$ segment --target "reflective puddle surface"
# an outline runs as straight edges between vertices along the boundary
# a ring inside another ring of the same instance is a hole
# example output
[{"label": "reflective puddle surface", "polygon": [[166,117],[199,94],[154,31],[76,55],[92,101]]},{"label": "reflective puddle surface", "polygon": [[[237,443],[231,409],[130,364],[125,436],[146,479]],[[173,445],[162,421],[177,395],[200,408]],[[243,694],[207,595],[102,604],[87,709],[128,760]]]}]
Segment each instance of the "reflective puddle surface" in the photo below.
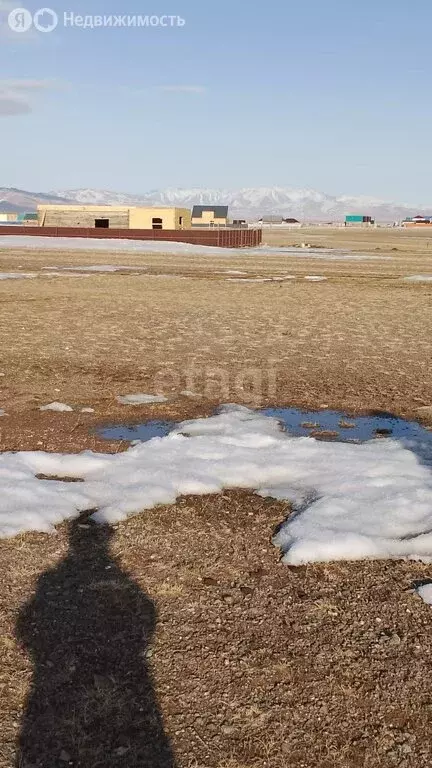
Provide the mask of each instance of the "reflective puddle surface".
[{"label": "reflective puddle surface", "polygon": [[369,440],[391,438],[399,440],[416,453],[424,463],[432,464],[432,432],[417,422],[404,420],[388,413],[380,412],[372,415],[352,417],[344,413],[325,409],[318,411],[304,411],[293,408],[273,408],[262,411],[266,414],[277,418],[288,432],[295,436],[312,436],[318,439],[334,440],[342,442],[364,442]]},{"label": "reflective puddle surface", "polygon": [[[404,420],[389,414],[380,412],[375,415],[352,417],[342,412],[328,410],[306,411],[294,408],[269,408],[261,411],[266,415],[277,418],[285,430],[295,437],[313,436],[317,439],[344,442],[363,442],[374,439],[393,438],[399,440],[416,453],[423,462],[432,465],[432,432],[417,422]],[[165,437],[177,426],[176,422],[152,420],[138,424],[120,424],[103,427],[97,430],[97,434],[104,439],[132,442],[137,441],[145,442],[155,437]]]},{"label": "reflective puddle surface", "polygon": [[175,428],[176,423],[174,422],[155,420],[151,420],[140,424],[132,425],[131,424],[106,426],[96,430],[97,434],[104,439],[110,440],[129,441],[127,442],[139,441],[143,442],[148,441],[156,437],[163,437],[169,434],[170,431]]}]

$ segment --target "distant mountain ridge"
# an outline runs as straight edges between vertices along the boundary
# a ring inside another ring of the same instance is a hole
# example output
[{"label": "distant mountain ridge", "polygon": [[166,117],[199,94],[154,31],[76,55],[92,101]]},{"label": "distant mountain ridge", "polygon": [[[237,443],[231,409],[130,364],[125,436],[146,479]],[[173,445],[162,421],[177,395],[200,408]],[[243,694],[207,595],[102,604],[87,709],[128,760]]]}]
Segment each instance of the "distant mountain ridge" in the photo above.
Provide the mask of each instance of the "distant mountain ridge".
[{"label": "distant mountain ridge", "polygon": [[10,188],[0,188],[0,211],[7,205],[18,211],[34,210],[38,204],[53,203],[97,204],[167,206],[182,206],[190,208],[195,204],[204,205],[229,204],[231,217],[257,220],[262,216],[271,214],[297,218],[302,221],[311,222],[342,221],[346,214],[357,213],[374,216],[378,221],[388,222],[398,220],[417,213],[432,213],[432,206],[414,205],[387,201],[368,196],[332,196],[315,190],[278,187],[258,187],[256,188],[224,189],[202,188],[169,188],[162,190],[155,190],[142,194],[131,194],[95,189],[82,189],[64,190],[47,193],[36,193]]},{"label": "distant mountain ridge", "polygon": [[35,193],[13,188],[0,187],[0,212],[16,212],[20,213],[29,212],[36,210],[38,204],[54,204],[58,204],[70,202],[70,200],[57,196],[59,195],[40,192]]}]

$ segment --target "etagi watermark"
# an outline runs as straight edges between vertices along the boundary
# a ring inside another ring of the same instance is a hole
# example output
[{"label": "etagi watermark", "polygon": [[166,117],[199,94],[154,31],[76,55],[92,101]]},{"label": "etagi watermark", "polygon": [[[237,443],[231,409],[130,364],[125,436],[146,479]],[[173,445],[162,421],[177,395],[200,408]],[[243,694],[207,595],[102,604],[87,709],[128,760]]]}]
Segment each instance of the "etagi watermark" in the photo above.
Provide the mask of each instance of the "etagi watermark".
[{"label": "etagi watermark", "polygon": [[186,25],[186,20],[177,15],[78,15],[71,11],[65,11],[61,17],[52,8],[42,8],[33,13],[24,8],[16,8],[9,13],[8,23],[11,30],[18,33],[24,33],[33,28],[42,33],[52,32],[60,25],[66,28],[91,29],[104,28],[167,28],[182,27]]}]

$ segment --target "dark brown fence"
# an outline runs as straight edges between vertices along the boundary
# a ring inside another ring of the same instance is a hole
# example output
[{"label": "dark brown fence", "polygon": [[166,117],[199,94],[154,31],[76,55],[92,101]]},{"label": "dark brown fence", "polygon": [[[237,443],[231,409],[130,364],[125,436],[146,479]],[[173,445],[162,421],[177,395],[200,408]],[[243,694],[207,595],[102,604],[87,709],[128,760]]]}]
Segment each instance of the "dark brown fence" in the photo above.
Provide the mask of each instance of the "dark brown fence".
[{"label": "dark brown fence", "polygon": [[172,242],[181,242],[193,244],[227,248],[256,247],[262,243],[262,229],[220,229],[164,230],[110,229],[50,227],[0,226],[0,235],[25,235],[37,237],[53,237],[111,239],[154,240]]}]

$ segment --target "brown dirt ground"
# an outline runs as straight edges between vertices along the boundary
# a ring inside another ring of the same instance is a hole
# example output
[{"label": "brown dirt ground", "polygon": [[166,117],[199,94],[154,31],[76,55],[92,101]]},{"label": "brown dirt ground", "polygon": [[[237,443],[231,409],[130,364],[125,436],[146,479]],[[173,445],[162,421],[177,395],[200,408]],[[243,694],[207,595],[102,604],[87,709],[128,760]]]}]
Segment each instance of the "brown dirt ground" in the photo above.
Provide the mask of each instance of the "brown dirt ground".
[{"label": "brown dirt ground", "polygon": [[[379,408],[410,416],[432,401],[430,373],[432,285],[403,283],[403,275],[432,273],[426,233],[335,231],[322,229],[266,236],[274,244],[282,240],[348,247],[380,257],[369,261],[327,261],[276,256],[205,258],[136,254],[0,252],[0,270],[33,271],[55,264],[99,264],[146,265],[153,276],[116,274],[0,282],[1,355],[0,406],[10,414],[0,421],[0,450],[122,450],[124,446],[99,441],[90,431],[99,422],[163,417],[182,418],[208,413],[220,401],[336,407],[356,413]],[[432,764],[430,669],[431,647],[431,610],[409,591],[415,581],[431,576],[431,568],[415,563],[347,563],[292,569],[280,565],[270,534],[289,512],[286,505],[239,492],[210,497],[181,499],[175,506],[159,508],[116,526],[110,546],[116,576],[109,590],[122,589],[120,573],[128,576],[158,613],[155,637],[141,641],[164,725],[178,765],[190,768],[374,767],[428,768]],[[0,600],[0,767],[30,768],[34,761],[15,756],[23,716],[35,669],[54,669],[59,637],[30,606],[30,635],[19,632],[25,607],[42,589],[47,572],[60,575],[54,587],[45,586],[55,605],[74,606],[75,584],[62,577],[71,527],[64,525],[55,536],[32,534],[0,542],[1,595]],[[63,643],[62,669],[81,669],[82,698],[73,720],[54,711],[51,730],[56,742],[40,752],[38,766],[169,766],[156,754],[145,762],[137,746],[134,716],[118,708],[131,732],[102,757],[90,754],[93,743],[84,741],[82,714],[96,707],[105,736],[112,712],[113,675],[97,673],[93,687],[84,682],[85,665],[107,663],[99,646],[90,659],[85,641],[78,651]],[[172,398],[166,405],[126,408],[116,404],[117,394],[163,391]],[[296,281],[242,284],[228,281],[227,270],[247,271],[249,276],[297,275]],[[38,406],[54,400],[95,408],[95,415],[39,413]],[[43,662],[30,653],[33,639],[47,632]],[[92,632],[91,609],[81,606],[84,635]],[[128,647],[127,621],[117,628],[116,642]],[[304,275],[325,275],[327,282],[308,283]],[[120,604],[108,600],[115,627]],[[55,674],[46,673],[44,685],[59,685]],[[202,397],[191,399],[179,393],[190,388]]]}]

